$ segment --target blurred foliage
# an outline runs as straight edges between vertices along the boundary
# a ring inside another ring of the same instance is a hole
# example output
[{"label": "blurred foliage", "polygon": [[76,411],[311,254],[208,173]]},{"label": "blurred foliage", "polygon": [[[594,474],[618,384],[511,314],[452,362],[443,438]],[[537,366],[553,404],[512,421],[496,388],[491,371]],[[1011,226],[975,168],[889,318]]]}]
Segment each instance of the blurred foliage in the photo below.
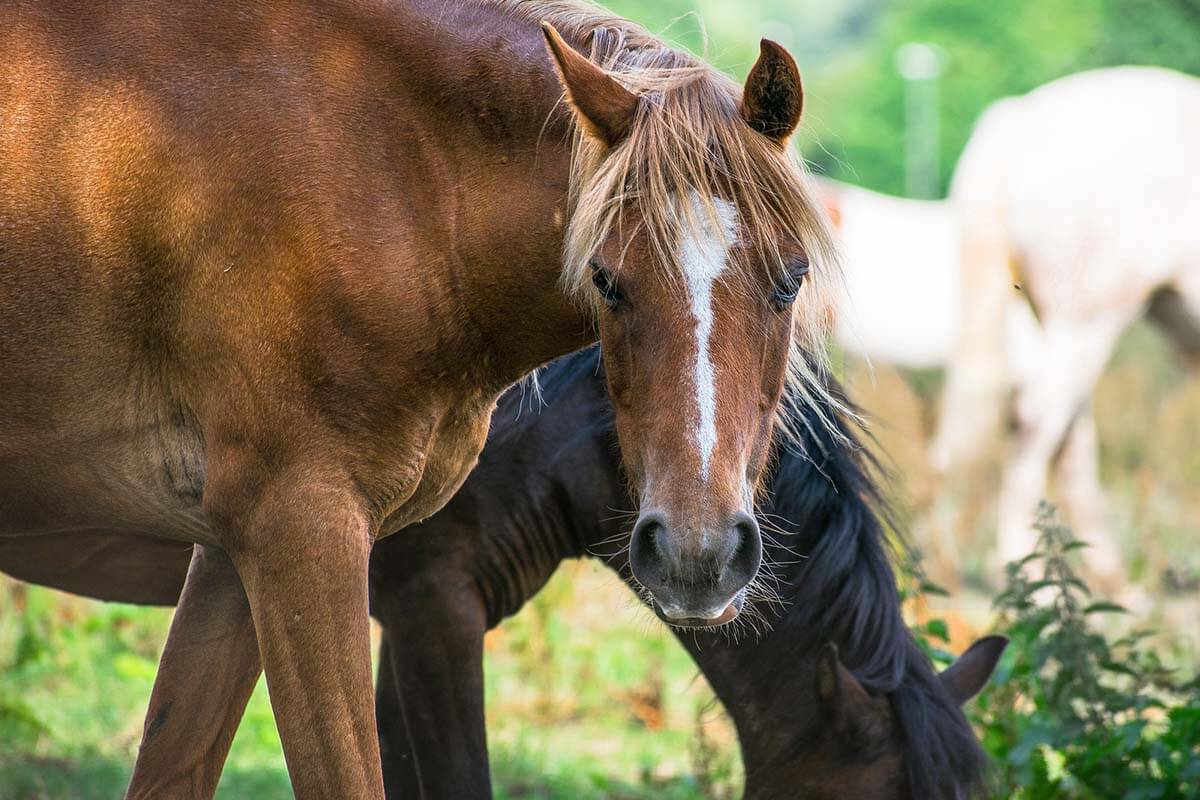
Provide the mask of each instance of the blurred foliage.
[{"label": "blurred foliage", "polygon": [[[1040,536],[1034,553],[1008,566],[1006,587],[996,599],[997,629],[1011,640],[989,686],[971,706],[971,715],[995,766],[994,800],[1171,800],[1200,797],[1200,680],[1180,680],[1148,641],[1152,631],[1137,630],[1109,639],[1097,624],[1096,616],[1126,614],[1122,606],[1095,599],[1072,565],[1071,553],[1087,545],[1057,520],[1052,507],[1043,503],[1036,526]],[[946,640],[945,628],[933,620],[916,631],[923,640]]]},{"label": "blurred foliage", "polygon": [[1126,64],[1158,65],[1200,75],[1200,3],[1195,0],[904,0],[845,0],[836,4],[814,0],[762,0],[738,3],[716,0],[607,0],[606,6],[695,51],[735,75],[743,76],[757,55],[757,40],[764,35],[784,43],[795,55],[805,77],[806,113],[800,148],[822,173],[880,191],[904,194],[904,86],[896,67],[896,50],[906,42],[928,42],[942,52],[945,70],[940,80],[940,182],[944,189],[978,115],[995,99],[1023,93],[1055,79],[1085,69]]},{"label": "blurred foliage", "polygon": [[1193,0],[1011,0],[994,4],[976,0],[908,0],[890,4],[879,16],[869,36],[818,72],[815,82],[820,106],[816,129],[810,130],[805,153],[821,170],[835,177],[894,194],[903,194],[904,86],[896,74],[895,53],[900,44],[914,40],[935,45],[944,55],[944,73],[939,81],[942,185],[948,185],[951,171],[980,113],[995,99],[1028,91],[1057,78],[1085,69],[1126,64],[1161,65],[1200,75],[1200,5]]},{"label": "blurred foliage", "polygon": [[[0,800],[40,800],[51,797],[78,800],[120,797],[126,785],[142,730],[142,715],[152,687],[158,655],[170,620],[170,610],[101,603],[0,579]],[[264,684],[260,683],[240,728],[222,782],[223,797],[286,798],[291,793]]]}]

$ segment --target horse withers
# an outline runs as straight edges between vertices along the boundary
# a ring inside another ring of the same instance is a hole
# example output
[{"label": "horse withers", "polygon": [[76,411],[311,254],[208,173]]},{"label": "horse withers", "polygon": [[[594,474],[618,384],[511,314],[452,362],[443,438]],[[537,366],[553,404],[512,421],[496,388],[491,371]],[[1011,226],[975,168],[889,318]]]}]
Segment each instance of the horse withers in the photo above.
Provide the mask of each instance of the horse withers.
[{"label": "horse withers", "polygon": [[[264,667],[297,795],[379,797],[381,780],[371,704],[367,572],[371,543],[438,509],[462,482],[481,448],[496,396],[528,370],[600,337],[608,352],[617,428],[642,512],[632,563],[660,613],[679,624],[716,625],[736,617],[762,551],[751,505],[783,392],[821,392],[794,353],[823,337],[820,294],[834,276],[823,220],[786,145],[803,105],[795,62],[767,41],[744,89],[630,24],[581,3],[492,0],[262,4],[151,1],[133,9],[37,0],[0,9],[0,345],[0,536],[150,536],[198,544],[158,673],[130,796],[211,791],[252,685]],[[198,746],[191,733],[212,723],[222,735]]]},{"label": "horse withers", "polygon": [[[969,649],[951,668],[936,677],[903,624],[875,480],[851,427],[840,421],[842,439],[816,426],[819,415],[810,408],[798,418],[813,425],[799,443],[819,461],[788,447],[780,452],[761,511],[763,523],[776,528],[777,540],[765,548],[775,591],[753,597],[735,633],[672,628],[719,696],[736,725],[745,767],[747,797],[753,800],[797,797],[947,800],[968,796],[978,784],[982,759],[968,724],[956,706],[980,689],[1003,648],[1003,639],[988,637]],[[434,517],[375,546],[371,566],[372,612],[383,626],[377,693],[377,712],[388,797],[490,797],[482,670],[484,633],[538,592],[563,558],[590,555],[600,558],[636,590],[640,588],[628,569],[629,519],[613,513],[629,506],[604,381],[594,350],[561,359],[542,374],[544,408],[535,412],[518,389],[502,398],[480,463],[453,500]],[[66,540],[45,540],[49,549],[39,553],[0,542],[0,569],[25,578],[58,565],[53,584],[106,599],[173,603],[186,570],[187,556],[148,538],[119,549],[98,549],[80,535],[70,549],[83,554],[74,573],[60,569]]]}]

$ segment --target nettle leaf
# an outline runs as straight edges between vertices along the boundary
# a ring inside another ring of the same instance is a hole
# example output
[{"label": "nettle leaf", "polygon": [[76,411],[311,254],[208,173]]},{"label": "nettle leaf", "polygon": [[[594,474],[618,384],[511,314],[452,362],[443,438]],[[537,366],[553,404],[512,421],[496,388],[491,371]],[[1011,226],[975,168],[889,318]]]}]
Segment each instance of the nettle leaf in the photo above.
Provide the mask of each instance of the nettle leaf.
[{"label": "nettle leaf", "polygon": [[951,639],[947,621],[938,617],[927,622],[925,626],[925,631],[930,636],[947,642]]},{"label": "nettle leaf", "polygon": [[919,585],[920,592],[924,594],[945,597],[949,597],[950,593],[943,587],[929,580],[922,580]]},{"label": "nettle leaf", "polygon": [[[1200,799],[1200,677],[1183,682],[1163,665],[1153,631],[1139,629],[1111,641],[1098,626],[1101,614],[1128,614],[1122,605],[1093,597],[1091,590],[1075,571],[1067,555],[1086,546],[1055,520],[1052,508],[1042,507],[1037,526],[1041,534],[1035,552],[1006,568],[1006,585],[992,604],[997,616],[996,631],[1009,637],[1011,644],[995,670],[993,684],[980,695],[970,713],[988,753],[994,755],[1000,774],[992,800],[1082,800],[1142,798],[1146,800]],[[913,628],[924,645],[948,632],[938,620]]]},{"label": "nettle leaf", "polygon": [[1017,570],[1035,561],[1042,559],[1044,555],[1041,551],[1035,550],[1035,551],[1012,563],[1007,567],[1011,570],[1015,566]]},{"label": "nettle leaf", "polygon": [[931,648],[929,654],[931,659],[937,664],[944,665],[948,665],[954,662],[955,658],[954,654],[946,650],[939,648]]},{"label": "nettle leaf", "polygon": [[1125,607],[1116,603],[1104,601],[1099,601],[1089,604],[1084,610],[1083,614],[1104,613],[1117,613],[1126,614],[1130,612]]},{"label": "nettle leaf", "polygon": [[1124,664],[1109,660],[1105,660],[1101,665],[1105,670],[1133,677],[1138,677],[1138,672]]},{"label": "nettle leaf", "polygon": [[1077,589],[1084,594],[1090,596],[1092,593],[1090,588],[1079,578],[1073,575],[1071,575],[1064,578],[1065,583]]},{"label": "nettle leaf", "polygon": [[1044,720],[1038,720],[1025,729],[1017,743],[1010,751],[1008,757],[1009,762],[1015,764],[1027,763],[1032,757],[1036,749],[1043,745],[1049,745],[1055,742],[1058,729],[1052,722]]}]

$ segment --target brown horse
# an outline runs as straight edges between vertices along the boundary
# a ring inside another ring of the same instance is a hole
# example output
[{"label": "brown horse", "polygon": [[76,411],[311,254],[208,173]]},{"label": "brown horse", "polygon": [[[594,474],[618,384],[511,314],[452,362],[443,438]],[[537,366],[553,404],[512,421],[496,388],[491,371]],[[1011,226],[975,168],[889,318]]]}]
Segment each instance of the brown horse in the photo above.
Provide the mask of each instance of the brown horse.
[{"label": "brown horse", "polygon": [[[371,704],[367,579],[371,543],[438,509],[473,466],[498,392],[537,365],[599,337],[606,348],[617,429],[642,512],[631,551],[634,571],[675,624],[718,625],[736,616],[760,561],[760,541],[751,506],[782,391],[820,392],[794,352],[822,337],[819,295],[835,276],[823,221],[785,144],[802,110],[799,77],[790,55],[767,41],[744,89],[630,24],[573,1],[446,0],[247,3],[149,0],[135,6],[33,0],[0,8],[0,429],[0,535],[127,534],[198,543],[159,671],[130,795],[209,795],[254,681],[264,666],[294,786],[300,796],[380,797],[381,777]],[[196,743],[190,732],[211,723],[222,731],[214,742]]]},{"label": "brown horse", "polygon": [[[884,800],[954,800],[977,788],[982,758],[970,728],[957,706],[982,687],[1004,646],[1000,637],[982,639],[937,679],[902,619],[873,469],[844,419],[835,433],[821,428],[815,408],[796,408],[804,451],[783,447],[767,479],[761,512],[782,537],[765,547],[778,597],[758,597],[749,606],[760,630],[753,636],[674,629],[723,702],[736,725],[746,770],[748,799],[815,797]],[[384,626],[376,704],[388,797],[484,797],[490,795],[482,675],[484,633],[539,590],[563,558],[598,555],[634,588],[638,587],[628,568],[626,519],[612,512],[629,504],[613,430],[612,411],[594,349],[561,359],[541,373],[545,409],[523,410],[524,393],[513,389],[500,401],[480,464],[445,508],[407,533],[377,544],[371,557],[372,612]],[[173,603],[180,592],[189,556],[176,545],[142,537],[118,548],[97,548],[94,535],[42,539],[38,548],[0,541],[0,571],[109,600]]]}]

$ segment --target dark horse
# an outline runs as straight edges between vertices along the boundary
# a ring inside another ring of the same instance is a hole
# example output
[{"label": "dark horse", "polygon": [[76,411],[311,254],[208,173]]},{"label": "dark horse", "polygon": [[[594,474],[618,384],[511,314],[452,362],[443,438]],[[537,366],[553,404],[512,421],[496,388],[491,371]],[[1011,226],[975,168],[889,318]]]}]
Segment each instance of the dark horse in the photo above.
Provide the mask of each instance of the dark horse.
[{"label": "dark horse", "polygon": [[[129,796],[210,795],[249,692],[264,669],[294,788],[300,797],[380,797],[383,788],[371,696],[367,572],[372,543],[441,508],[475,465],[499,393],[537,366],[600,339],[606,345],[616,427],[639,510],[631,567],[652,594],[656,611],[679,625],[718,625],[737,617],[762,553],[752,501],[766,460],[781,394],[820,391],[794,353],[824,333],[822,286],[835,279],[823,217],[787,144],[803,108],[799,72],[787,52],[766,40],[744,87],[634,25],[577,0],[144,0],[122,3],[21,0],[0,6],[0,537],[53,538],[85,531],[120,542],[132,534],[197,544],[158,672]],[[213,724],[222,734],[203,744],[193,734]]]},{"label": "dark horse", "polygon": [[[798,446],[781,446],[761,511],[778,535],[768,547],[781,605],[762,595],[747,607],[766,631],[735,644],[727,634],[674,630],[710,682],[736,724],[746,769],[747,797],[948,800],[966,796],[978,785],[983,757],[958,706],[982,687],[1004,646],[999,636],[979,641],[947,671],[936,677],[903,623],[875,485],[849,425],[827,432],[810,409],[796,419],[803,436]],[[525,393],[513,389],[502,399],[478,467],[444,510],[406,533],[376,544],[371,563],[372,611],[385,627],[376,701],[386,782],[390,797],[482,797],[490,794],[483,707],[483,635],[537,592],[564,558],[600,554],[636,590],[627,557],[628,532],[613,513],[629,504],[596,351],[563,358],[541,374],[544,411],[521,410]],[[0,568],[12,575],[107,599],[172,603],[186,569],[187,553],[150,539],[106,551],[82,536],[69,545],[79,566],[64,571],[61,542],[41,553],[0,545]]]}]

